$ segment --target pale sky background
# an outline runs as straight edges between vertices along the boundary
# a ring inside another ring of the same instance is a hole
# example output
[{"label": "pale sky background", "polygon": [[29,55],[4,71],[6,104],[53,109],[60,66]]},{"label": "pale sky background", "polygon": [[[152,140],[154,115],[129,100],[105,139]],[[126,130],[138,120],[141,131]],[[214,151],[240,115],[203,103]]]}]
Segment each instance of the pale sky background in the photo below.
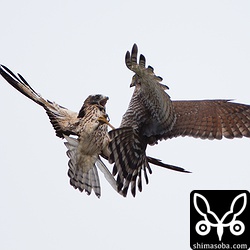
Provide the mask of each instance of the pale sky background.
[{"label": "pale sky background", "polygon": [[[79,110],[85,98],[90,94],[101,93],[110,97],[107,106],[107,111],[114,126],[119,127],[122,115],[126,110],[133,91],[129,86],[133,74],[125,66],[124,57],[127,50],[131,50],[133,43],[137,43],[140,52],[146,56],[147,61],[170,88],[168,92],[173,100],[231,98],[239,102],[250,104],[250,1],[213,0],[163,1],[130,0],[122,1],[47,1],[23,1],[2,1],[0,9],[0,63],[23,75],[35,90],[44,97],[75,111]],[[101,249],[142,249],[146,250],[157,249],[189,250],[189,195],[192,190],[201,189],[249,189],[250,163],[249,159],[250,139],[211,141],[189,138],[179,138],[161,142],[156,146],[148,148],[147,153],[168,163],[183,167],[193,172],[192,174],[183,174],[152,166],[153,172],[149,185],[143,185],[143,191],[134,198],[130,194],[126,199],[114,192],[100,172],[102,195],[101,199],[81,193],[69,185],[66,149],[62,140],[56,137],[53,129],[43,109],[19,93],[1,78],[0,83],[0,114],[1,118],[0,163],[0,249],[8,250]]]}]

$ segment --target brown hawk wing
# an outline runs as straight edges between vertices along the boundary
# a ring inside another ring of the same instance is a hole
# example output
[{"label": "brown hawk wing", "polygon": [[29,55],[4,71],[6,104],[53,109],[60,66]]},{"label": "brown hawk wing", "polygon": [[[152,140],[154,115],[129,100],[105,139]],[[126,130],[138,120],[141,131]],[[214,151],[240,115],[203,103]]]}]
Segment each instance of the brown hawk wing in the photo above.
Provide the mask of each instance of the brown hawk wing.
[{"label": "brown hawk wing", "polygon": [[11,70],[9,70],[6,66],[0,65],[0,73],[4,79],[16,89],[24,95],[35,102],[40,105],[45,109],[54,128],[58,137],[63,138],[63,134],[68,135],[72,134],[76,134],[76,129],[79,122],[78,113],[69,110],[55,103],[45,99],[34,90],[23,77],[19,73],[17,77]]},{"label": "brown hawk wing", "polygon": [[[134,44],[131,54],[127,52],[125,59],[126,64],[129,69],[135,73],[132,79],[131,85],[135,87],[128,109],[124,115],[119,129],[110,132],[111,141],[110,146],[111,151],[110,162],[115,162],[114,167],[114,174],[117,174],[118,190],[121,190],[125,197],[130,184],[132,193],[135,197],[135,193],[136,181],[141,192],[141,169],[146,175],[146,170],[151,171],[148,164],[150,157],[147,157],[145,151],[148,144],[153,145],[159,140],[172,138],[179,136],[191,136],[206,139],[220,139],[223,137],[230,138],[246,136],[250,137],[250,105],[233,103],[228,100],[212,100],[190,101],[172,101],[165,91],[168,88],[160,83],[162,78],[155,75],[152,67],[145,68],[146,62],[144,55],[140,55],[138,64],[137,61],[138,48]],[[147,176],[145,181],[148,182]],[[183,169],[179,171],[185,172]]]},{"label": "brown hawk wing", "polygon": [[173,111],[172,103],[169,96],[165,91],[168,87],[160,83],[163,79],[160,77],[155,75],[154,70],[151,66],[145,67],[146,63],[146,58],[142,55],[140,55],[138,64],[137,59],[138,49],[136,44],[134,44],[131,54],[127,51],[125,58],[126,66],[135,73],[130,86],[135,88],[127,110],[122,119],[121,126],[119,127],[132,127],[138,130],[139,136],[144,136],[148,139],[146,143],[151,144],[156,141],[154,137],[156,135],[161,135],[170,130],[175,120],[175,115]]},{"label": "brown hawk wing", "polygon": [[191,136],[196,138],[207,139],[212,139],[233,138],[250,137],[250,105],[241,104],[232,102],[229,100],[198,100],[194,101],[174,101],[172,102],[176,116],[176,121],[172,129],[161,137],[157,139],[167,139],[179,136]]}]

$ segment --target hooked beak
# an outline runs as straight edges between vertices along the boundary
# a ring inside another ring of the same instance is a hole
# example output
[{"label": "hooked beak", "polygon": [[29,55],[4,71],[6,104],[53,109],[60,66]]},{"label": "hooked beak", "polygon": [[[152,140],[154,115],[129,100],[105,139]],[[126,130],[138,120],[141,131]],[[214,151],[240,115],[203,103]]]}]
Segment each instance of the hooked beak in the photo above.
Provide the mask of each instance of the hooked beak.
[{"label": "hooked beak", "polygon": [[104,108],[106,104],[109,99],[109,97],[107,97],[103,98],[100,102],[100,103]]}]

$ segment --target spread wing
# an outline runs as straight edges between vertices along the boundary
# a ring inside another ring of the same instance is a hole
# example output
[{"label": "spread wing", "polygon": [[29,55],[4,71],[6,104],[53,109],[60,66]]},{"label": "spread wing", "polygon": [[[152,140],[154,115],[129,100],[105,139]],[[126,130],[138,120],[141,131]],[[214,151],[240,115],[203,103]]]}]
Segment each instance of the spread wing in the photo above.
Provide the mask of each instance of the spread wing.
[{"label": "spread wing", "polygon": [[[138,48],[136,44],[134,44],[132,48],[131,55],[129,51],[126,52],[125,59],[126,66],[140,77],[142,81],[150,81],[155,83],[155,84],[160,82],[163,80],[162,77],[158,76],[155,75],[154,70],[152,66],[148,66],[146,69],[146,59],[144,55],[140,54],[139,59],[139,63],[137,62]],[[135,78],[133,78],[130,87],[135,86]],[[168,87],[166,85],[160,84],[164,90],[168,89]]]},{"label": "spread wing", "polygon": [[171,131],[167,132],[164,136],[164,139],[167,139],[179,136],[191,136],[196,138],[209,139],[235,138],[250,137],[250,105],[241,104],[232,102],[229,100],[200,100],[196,101],[172,101],[173,105],[176,116],[176,121]]},{"label": "spread wing", "polygon": [[165,133],[170,129],[175,118],[173,113],[171,100],[166,92],[167,86],[161,84],[162,78],[155,75],[153,68],[151,66],[145,67],[146,63],[145,57],[141,54],[138,61],[137,57],[138,51],[137,45],[134,43],[131,54],[127,51],[125,58],[126,65],[131,71],[135,72],[130,86],[135,88],[128,108],[122,119],[121,126],[119,127],[132,127],[138,130],[139,134],[147,137],[149,141],[149,145],[153,141],[155,135],[161,135]]},{"label": "spread wing", "polygon": [[[109,152],[108,151],[107,146],[109,139],[107,132],[107,125],[103,124],[99,127],[98,118],[104,116],[106,119],[107,113],[106,115],[105,105],[108,98],[102,95],[91,95],[85,100],[82,108],[79,113],[71,111],[55,103],[45,99],[34,90],[20,74],[16,75],[5,66],[1,65],[0,69],[0,73],[7,82],[24,95],[38,104],[45,109],[56,132],[57,136],[66,139],[67,154],[70,159],[69,162],[69,169],[68,174],[70,178],[70,184],[75,188],[81,191],[85,190],[89,195],[93,189],[98,198],[101,194],[101,190],[97,167],[103,172],[105,177],[114,189],[117,190],[115,180],[105,165],[100,159],[99,154],[103,155],[106,159]],[[69,137],[69,135],[77,135],[78,139]],[[94,130],[96,134],[92,134]]]},{"label": "spread wing", "polygon": [[55,130],[58,137],[63,138],[63,134],[68,135],[73,134],[77,134],[76,128],[79,122],[78,115],[78,113],[69,110],[55,103],[45,99],[36,92],[20,74],[16,75],[10,70],[6,66],[0,65],[0,73],[6,81],[10,84],[16,89],[27,97],[43,107],[46,111]]},{"label": "spread wing", "polygon": [[146,61],[144,56],[140,54],[139,63],[137,57],[138,49],[135,43],[131,53],[127,51],[125,58],[126,66],[135,73],[130,86],[135,88],[127,110],[123,116],[120,128],[109,132],[111,140],[109,146],[111,153],[109,159],[109,163],[114,163],[113,174],[117,176],[117,186],[119,191],[126,197],[129,185],[133,196],[136,195],[136,185],[139,191],[142,191],[142,172],[144,172],[146,183],[148,183],[147,173],[152,173],[149,163],[170,169],[183,172],[188,172],[181,168],[163,163],[156,159],[146,156],[146,150],[147,144],[155,144],[160,139],[169,131],[171,130],[176,118],[173,108],[171,99],[165,91],[168,87],[161,84],[162,78],[155,75],[153,68],[151,66],[145,67]]}]

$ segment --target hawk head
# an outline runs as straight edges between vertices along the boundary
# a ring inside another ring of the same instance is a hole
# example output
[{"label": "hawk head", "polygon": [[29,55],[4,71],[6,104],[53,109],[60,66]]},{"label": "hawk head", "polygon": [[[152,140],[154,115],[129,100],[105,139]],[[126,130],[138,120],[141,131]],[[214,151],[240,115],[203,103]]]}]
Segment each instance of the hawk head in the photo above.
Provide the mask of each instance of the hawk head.
[{"label": "hawk head", "polygon": [[105,110],[105,106],[107,102],[108,99],[110,99],[106,96],[99,94],[95,95],[89,95],[84,102],[82,107],[79,112],[78,117],[83,117],[85,115],[85,111],[86,107],[93,105],[96,105],[101,109]]},{"label": "hawk head", "polygon": [[108,97],[100,94],[96,94],[98,95],[89,95],[86,100],[85,100],[83,105],[87,106],[92,105],[99,105],[103,107],[105,107],[106,104],[108,99],[109,99]]}]

